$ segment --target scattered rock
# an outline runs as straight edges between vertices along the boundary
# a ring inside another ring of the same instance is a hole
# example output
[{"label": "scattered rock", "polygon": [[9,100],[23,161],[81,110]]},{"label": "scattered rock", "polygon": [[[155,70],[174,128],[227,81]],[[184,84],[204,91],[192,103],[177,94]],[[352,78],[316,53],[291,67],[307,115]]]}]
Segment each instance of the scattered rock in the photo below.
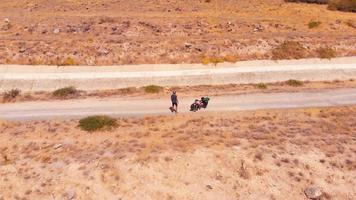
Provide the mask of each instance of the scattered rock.
[{"label": "scattered rock", "polygon": [[55,28],[53,31],[54,34],[56,34],[60,33],[60,29],[59,28]]},{"label": "scattered rock", "polygon": [[188,43],[184,43],[184,46],[187,48],[191,48],[193,45],[194,44]]},{"label": "scattered rock", "polygon": [[348,26],[356,29],[356,21],[351,20],[347,20],[349,21],[346,21],[346,25],[348,25]]},{"label": "scattered rock", "polygon": [[212,190],[214,188],[210,185],[206,185],[206,188],[210,190]]},{"label": "scattered rock", "polygon": [[54,147],[54,149],[57,149],[62,147],[64,145],[60,144],[56,144]]},{"label": "scattered rock", "polygon": [[65,199],[70,200],[75,198],[76,196],[76,191],[73,189],[68,189],[65,193],[64,195]]},{"label": "scattered rock", "polygon": [[322,197],[323,193],[323,192],[322,188],[315,186],[309,186],[311,187],[307,187],[304,191],[304,192],[307,197],[307,198],[312,199],[320,199]]},{"label": "scattered rock", "polygon": [[250,178],[250,175],[245,164],[245,162],[243,159],[241,162],[241,166],[239,172],[241,178],[246,179],[246,180]]},{"label": "scattered rock", "polygon": [[5,18],[3,23],[0,28],[1,31],[6,31],[10,29],[11,29],[12,26],[9,19],[7,18]]},{"label": "scattered rock", "polygon": [[19,52],[22,53],[26,52],[27,48],[25,47],[20,47]]},{"label": "scattered rock", "polygon": [[263,31],[264,28],[260,25],[259,25],[255,26],[255,27],[253,31],[255,32],[259,32]]},{"label": "scattered rock", "polygon": [[104,56],[108,55],[111,51],[105,48],[99,48],[97,51],[97,55],[100,56]]},{"label": "scattered rock", "polygon": [[333,23],[331,24],[330,25],[331,29],[335,30],[339,29],[341,25],[337,23]]}]

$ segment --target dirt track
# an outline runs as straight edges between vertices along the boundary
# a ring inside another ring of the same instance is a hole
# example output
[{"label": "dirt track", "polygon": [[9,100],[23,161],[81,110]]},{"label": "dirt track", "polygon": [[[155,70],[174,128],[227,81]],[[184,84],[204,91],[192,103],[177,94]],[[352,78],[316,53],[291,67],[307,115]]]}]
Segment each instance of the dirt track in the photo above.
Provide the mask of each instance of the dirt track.
[{"label": "dirt track", "polygon": [[[7,104],[0,105],[0,118],[9,119],[37,119],[60,118],[76,118],[82,116],[100,114],[104,114],[117,116],[169,114],[168,108],[170,103],[169,96],[165,99],[128,99],[112,98],[96,99],[74,100],[43,102],[31,102]],[[289,93],[279,93],[235,95],[227,96],[211,97],[208,111],[228,111],[251,110],[281,108],[319,107],[328,106],[335,106],[356,104],[356,89],[336,89],[334,90],[324,90],[307,92]],[[189,112],[189,107],[194,99],[186,97],[180,100],[179,110],[182,114]]]}]

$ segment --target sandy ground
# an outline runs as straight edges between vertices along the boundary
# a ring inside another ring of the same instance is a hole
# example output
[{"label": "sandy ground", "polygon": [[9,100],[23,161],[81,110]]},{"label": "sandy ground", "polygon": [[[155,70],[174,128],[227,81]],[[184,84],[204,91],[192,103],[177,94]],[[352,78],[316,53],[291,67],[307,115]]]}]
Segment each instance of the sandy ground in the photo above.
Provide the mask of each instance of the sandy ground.
[{"label": "sandy ground", "polygon": [[[271,50],[286,40],[299,41],[308,49],[308,58],[317,56],[315,50],[321,47],[331,47],[336,49],[338,56],[345,56],[356,55],[355,45],[356,41],[356,14],[328,10],[325,5],[287,3],[282,0],[213,0],[209,1],[201,0],[145,0],[132,0],[128,1],[118,0],[30,0],[24,1],[2,0],[0,6],[0,63],[31,64],[35,65],[42,64],[61,65],[59,64],[108,65],[142,63],[201,63],[203,57],[227,57],[231,60],[271,59]],[[307,24],[312,21],[321,22],[319,27],[310,29]]]},{"label": "sandy ground", "polygon": [[234,113],[230,112],[207,114],[129,118],[119,118],[117,129],[88,133],[80,130],[77,126],[78,120],[50,121],[12,122],[1,121],[0,126],[0,200],[17,199],[81,199],[85,200],[96,199],[182,199],[213,199],[230,200],[243,199],[306,199],[303,190],[310,185],[317,185],[324,190],[324,199],[351,200],[356,198],[355,182],[356,178],[356,106],[321,109],[316,108],[292,110],[272,110]]}]

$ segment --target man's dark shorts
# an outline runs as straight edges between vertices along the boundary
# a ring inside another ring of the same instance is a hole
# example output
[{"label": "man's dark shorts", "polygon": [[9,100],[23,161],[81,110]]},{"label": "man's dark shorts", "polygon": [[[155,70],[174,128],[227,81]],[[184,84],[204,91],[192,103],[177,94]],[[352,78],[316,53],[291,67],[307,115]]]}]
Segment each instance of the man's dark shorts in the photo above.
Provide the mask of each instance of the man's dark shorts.
[{"label": "man's dark shorts", "polygon": [[176,106],[177,107],[178,107],[178,103],[176,102],[172,102],[172,107]]}]

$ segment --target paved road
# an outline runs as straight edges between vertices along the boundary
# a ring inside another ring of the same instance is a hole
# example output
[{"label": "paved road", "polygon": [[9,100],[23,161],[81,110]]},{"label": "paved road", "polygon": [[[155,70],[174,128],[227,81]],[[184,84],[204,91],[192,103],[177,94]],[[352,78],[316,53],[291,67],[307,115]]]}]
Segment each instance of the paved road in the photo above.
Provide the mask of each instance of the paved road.
[{"label": "paved road", "polygon": [[96,90],[113,89],[131,87],[140,87],[150,85],[171,86],[236,84],[263,83],[279,82],[291,79],[306,81],[346,80],[351,79],[356,79],[356,57],[347,57],[328,60],[324,59],[313,59],[278,61],[251,61],[232,63],[222,63],[217,66],[197,64],[161,64],[141,65],[107,66],[67,66],[63,67],[51,66],[29,66],[7,65],[0,65],[0,91],[9,90],[17,88],[23,91],[53,91],[57,89],[69,86],[73,86],[81,90]]},{"label": "paved road", "polygon": [[[39,102],[27,102],[11,104],[0,104],[0,118],[12,120],[25,120],[38,119],[61,118],[76,118],[90,115],[101,114],[116,116],[134,116],[143,115],[170,114],[168,109],[169,105],[169,97],[166,99],[137,99],[125,100],[116,98],[96,99],[71,100],[61,101]],[[356,89],[338,89],[336,90],[326,90],[310,92],[286,93],[264,93],[228,96],[223,96],[211,97],[208,110],[200,112],[215,111],[232,111],[251,110],[281,108],[292,108],[315,107],[349,105],[356,104]],[[181,100],[179,109],[181,113],[188,113],[190,105],[194,99],[190,98],[185,98]]]}]

